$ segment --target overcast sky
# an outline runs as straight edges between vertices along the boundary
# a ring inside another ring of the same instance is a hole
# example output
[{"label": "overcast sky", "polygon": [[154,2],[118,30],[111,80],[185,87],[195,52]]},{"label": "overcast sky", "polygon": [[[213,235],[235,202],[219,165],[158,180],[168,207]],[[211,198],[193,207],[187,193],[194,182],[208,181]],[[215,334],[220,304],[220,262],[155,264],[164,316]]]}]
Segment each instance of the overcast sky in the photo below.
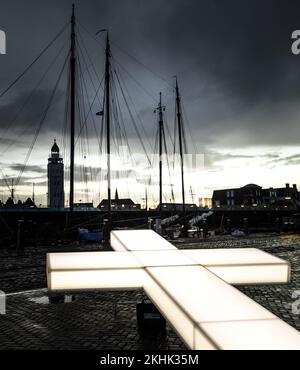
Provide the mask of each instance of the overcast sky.
[{"label": "overcast sky", "polygon": [[[253,182],[265,187],[283,185],[287,182],[300,184],[300,154],[299,150],[300,130],[300,58],[291,54],[291,33],[300,27],[300,1],[268,0],[84,0],[75,2],[78,21],[93,35],[101,28],[109,28],[115,61],[145,129],[141,131],[145,141],[153,142],[156,121],[152,111],[156,108],[159,91],[163,92],[167,123],[173,133],[174,112],[173,75],[178,75],[184,106],[189,153],[204,154],[204,167],[187,174],[187,187],[192,186],[196,197],[211,196],[212,189],[237,187]],[[17,176],[53,88],[67,51],[69,33],[68,29],[49,51],[20,82],[0,100],[0,166],[8,177]],[[0,0],[0,28],[7,33],[7,55],[0,55],[0,91],[4,90],[32,61],[69,20],[72,1],[62,0],[46,0],[8,1]],[[30,157],[17,194],[21,197],[31,192],[29,184],[34,181],[41,184],[37,189],[41,202],[45,204],[47,159],[54,137],[63,147],[64,97],[66,77],[62,77],[54,102]],[[79,33],[101,78],[103,74],[103,36],[98,36],[99,44],[78,24]],[[131,196],[137,201],[141,201],[144,185],[140,185],[135,193],[130,190],[133,179],[122,179],[115,182],[121,196]],[[166,201],[168,197],[168,183],[173,181],[179,202],[179,179],[176,173],[170,182],[166,174]],[[96,149],[90,149],[95,155],[88,156],[82,148],[78,156],[83,154],[92,161],[91,166],[98,168]],[[91,197],[98,201],[99,185],[90,183]],[[61,49],[60,55],[39,86],[38,83],[54,58]],[[19,116],[13,119],[37,84],[37,89]],[[138,142],[135,132],[129,123],[128,128],[129,141]],[[135,168],[135,176],[141,179],[142,166]],[[79,184],[77,198],[83,197],[84,187]],[[88,87],[90,101],[94,93],[90,81]],[[96,148],[96,140],[90,140],[91,147]],[[61,151],[67,155],[68,150],[66,145]],[[101,108],[95,104],[93,114]],[[92,69],[96,87],[98,82]],[[154,193],[153,202],[158,197]]]}]

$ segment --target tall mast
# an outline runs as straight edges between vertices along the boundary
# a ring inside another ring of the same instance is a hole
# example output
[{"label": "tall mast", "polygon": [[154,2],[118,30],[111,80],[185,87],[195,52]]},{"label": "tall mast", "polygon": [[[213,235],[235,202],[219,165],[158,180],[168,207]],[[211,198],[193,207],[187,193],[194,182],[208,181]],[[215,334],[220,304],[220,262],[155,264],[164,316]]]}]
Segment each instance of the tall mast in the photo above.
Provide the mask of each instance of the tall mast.
[{"label": "tall mast", "polygon": [[148,212],[148,190],[146,187],[145,192],[145,203],[146,203],[145,207],[147,212]]},{"label": "tall mast", "polygon": [[163,141],[164,125],[163,116],[162,97],[162,93],[160,93],[160,97],[158,109],[159,115],[159,182],[160,190],[159,195],[160,207],[159,205],[160,216],[162,219],[162,215],[163,193],[163,162],[162,164],[163,156]]},{"label": "tall mast", "polygon": [[108,212],[109,228],[111,231],[112,225],[112,215],[111,192],[111,140],[110,133],[111,135],[110,106],[110,81],[111,55],[109,35],[107,31],[106,50],[106,56],[105,79],[105,86],[106,92],[105,96],[106,108],[106,123],[107,145],[107,169],[108,191]]},{"label": "tall mast", "polygon": [[184,163],[183,142],[183,125],[182,121],[181,104],[180,94],[179,89],[178,80],[176,77],[176,104],[177,118],[179,137],[179,144],[180,154],[181,170],[182,190],[182,199],[183,213],[185,214],[186,210],[185,197],[185,191],[184,170]]},{"label": "tall mast", "polygon": [[14,179],[12,179],[12,184],[11,193],[11,197],[14,202]]},{"label": "tall mast", "polygon": [[76,114],[75,110],[76,104],[75,99],[76,101],[76,35],[75,31],[76,25],[75,10],[75,6],[73,3],[72,7],[71,28],[71,53],[70,57],[71,89],[71,135],[70,142],[71,146],[70,153],[70,195],[69,202],[70,212],[74,212],[74,174],[75,152],[75,120]]}]

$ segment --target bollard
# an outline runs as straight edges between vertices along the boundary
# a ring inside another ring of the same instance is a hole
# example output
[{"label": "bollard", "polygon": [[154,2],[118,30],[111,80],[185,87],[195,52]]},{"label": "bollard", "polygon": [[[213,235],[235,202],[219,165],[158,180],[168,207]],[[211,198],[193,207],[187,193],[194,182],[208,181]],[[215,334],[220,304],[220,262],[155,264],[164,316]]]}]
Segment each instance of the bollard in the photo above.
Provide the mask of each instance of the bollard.
[{"label": "bollard", "polygon": [[162,220],[160,219],[156,219],[155,222],[155,232],[160,235],[162,235],[163,234],[162,229],[162,223],[161,225]]},{"label": "bollard", "polygon": [[243,220],[243,226],[245,235],[248,235],[249,233],[248,220],[249,219],[245,218]]},{"label": "bollard", "polygon": [[207,238],[208,230],[207,221],[205,220],[203,220],[203,238],[205,239]]},{"label": "bollard", "polygon": [[109,221],[108,219],[104,219],[103,222],[103,239],[105,242],[109,242],[110,240],[110,234],[109,225]]},{"label": "bollard", "polygon": [[281,232],[281,225],[280,218],[276,218],[275,224],[276,230],[276,231],[279,235]]},{"label": "bollard", "polygon": [[181,237],[185,238],[189,236],[188,235],[189,225],[187,221],[185,219],[184,223],[181,233]]},{"label": "bollard", "polygon": [[231,219],[227,219],[226,222],[226,228],[227,234],[231,234]]},{"label": "bollard", "polygon": [[24,220],[20,220],[18,221],[17,232],[17,251],[20,252],[20,250],[24,251]]},{"label": "bollard", "polygon": [[6,313],[6,294],[2,291],[0,291],[0,315],[5,315]]}]

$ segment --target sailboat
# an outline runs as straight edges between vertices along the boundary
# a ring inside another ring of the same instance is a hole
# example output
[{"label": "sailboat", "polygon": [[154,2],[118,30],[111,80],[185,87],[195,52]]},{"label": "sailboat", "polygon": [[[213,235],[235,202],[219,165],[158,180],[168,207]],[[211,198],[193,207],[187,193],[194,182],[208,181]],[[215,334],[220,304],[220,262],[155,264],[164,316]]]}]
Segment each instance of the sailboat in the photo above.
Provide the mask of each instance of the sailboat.
[{"label": "sailboat", "polygon": [[[79,89],[84,89],[84,81],[81,81],[82,65],[79,57],[82,51],[78,42],[77,23],[75,13],[75,7],[73,4],[70,24],[71,28],[70,37],[70,48],[49,101],[47,108],[38,127],[22,168],[18,177],[16,187],[18,185],[26,167],[33,148],[39,135],[44,122],[60,82],[65,66],[69,65],[69,75],[67,95],[68,99],[66,119],[70,127],[67,140],[69,140],[69,161],[70,165],[69,180],[69,198],[68,202],[70,215],[67,219],[72,220],[75,209],[74,208],[76,167],[75,149],[78,139],[80,139],[85,128],[86,119],[80,122],[79,116],[82,115],[82,108],[79,101]],[[116,79],[122,89],[112,61],[111,44],[108,30],[104,29],[97,32],[97,37],[106,33],[105,58],[104,91],[102,104],[96,117],[101,119],[101,137],[105,142],[107,163],[106,164],[107,169],[106,173],[108,206],[107,211],[103,218],[107,220],[104,238],[108,241],[110,232],[114,226],[113,221],[113,213],[111,192],[112,182],[112,165],[111,161],[112,149],[112,137],[117,128],[113,126],[116,119],[115,117],[116,113],[112,105],[117,103],[117,97],[115,93]],[[186,218],[185,184],[184,169],[184,132],[182,114],[181,101],[178,78],[176,78],[175,90],[176,94],[176,116],[179,145],[181,173],[182,207],[178,224],[182,233],[182,225],[185,226]],[[159,167],[159,217],[166,229],[171,224],[167,222],[163,222],[164,218],[163,199],[163,170],[162,155],[164,151],[165,142],[162,94],[160,94],[160,98],[159,105],[157,110],[159,115],[159,152],[160,156]],[[45,53],[67,29],[67,24],[61,31],[45,48],[39,56],[34,61],[0,96],[4,96],[22,77]],[[89,238],[90,229],[86,228],[80,228],[80,235]],[[141,144],[147,156],[147,150],[142,142]],[[94,103],[89,102],[89,111]],[[140,132],[138,133],[139,140],[141,138]],[[128,107],[127,100],[124,105]],[[76,137],[77,130],[80,134]],[[150,159],[148,164],[152,165]],[[123,96],[125,91],[121,91]],[[97,232],[98,237],[101,235]]]}]

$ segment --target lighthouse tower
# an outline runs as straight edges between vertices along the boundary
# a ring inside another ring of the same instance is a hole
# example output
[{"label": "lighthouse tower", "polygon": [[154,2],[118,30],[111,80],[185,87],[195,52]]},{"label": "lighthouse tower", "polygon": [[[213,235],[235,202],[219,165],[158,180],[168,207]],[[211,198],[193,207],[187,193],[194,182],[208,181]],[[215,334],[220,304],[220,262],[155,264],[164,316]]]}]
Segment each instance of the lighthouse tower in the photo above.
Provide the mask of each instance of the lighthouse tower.
[{"label": "lighthouse tower", "polygon": [[54,145],[52,146],[50,159],[49,157],[48,162],[48,207],[55,209],[64,208],[64,167],[63,160],[60,156],[59,147],[54,139]]}]

